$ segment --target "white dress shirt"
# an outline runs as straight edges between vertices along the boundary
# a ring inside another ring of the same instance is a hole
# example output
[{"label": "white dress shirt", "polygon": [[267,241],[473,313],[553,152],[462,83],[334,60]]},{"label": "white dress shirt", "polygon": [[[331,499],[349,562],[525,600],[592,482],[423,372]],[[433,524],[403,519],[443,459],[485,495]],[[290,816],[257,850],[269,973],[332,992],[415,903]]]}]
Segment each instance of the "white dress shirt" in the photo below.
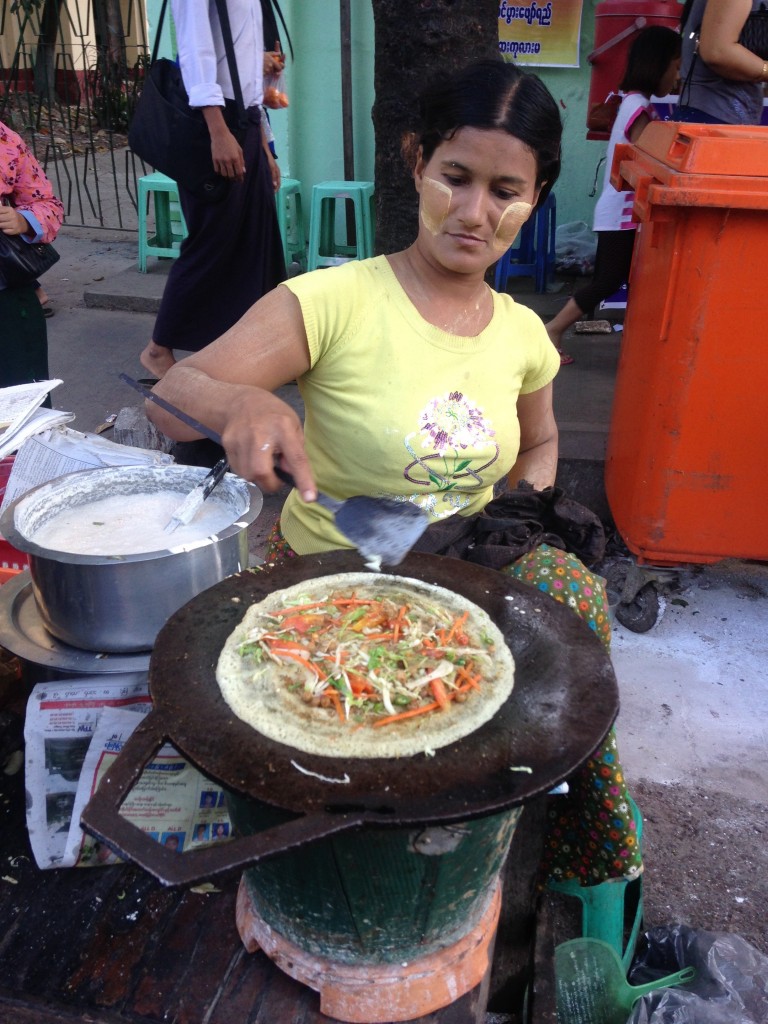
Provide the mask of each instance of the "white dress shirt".
[{"label": "white dress shirt", "polygon": [[[192,107],[224,106],[224,99],[235,99],[215,0],[171,0],[182,76]],[[262,16],[260,0],[226,0],[236,60],[245,109],[263,102],[263,55],[264,49]]]}]

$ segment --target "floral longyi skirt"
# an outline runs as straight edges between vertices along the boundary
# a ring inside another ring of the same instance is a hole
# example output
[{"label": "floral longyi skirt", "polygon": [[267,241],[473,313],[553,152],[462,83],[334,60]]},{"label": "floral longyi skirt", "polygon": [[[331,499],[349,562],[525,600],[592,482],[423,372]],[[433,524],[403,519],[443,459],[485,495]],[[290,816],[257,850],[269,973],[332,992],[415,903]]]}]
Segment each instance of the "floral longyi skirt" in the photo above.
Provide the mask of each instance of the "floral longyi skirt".
[{"label": "floral longyi skirt", "polygon": [[[637,836],[637,828],[617,749],[615,729],[611,728],[605,740],[584,765],[568,778],[569,793],[550,797],[549,822],[541,869],[541,878],[559,880],[576,878],[584,885],[594,885],[612,878],[634,878],[642,872],[642,861]],[[542,544],[501,571],[543,592],[553,599],[570,607],[593,629],[606,648],[610,650],[611,626],[603,578],[586,568],[578,558],[557,548]],[[267,541],[266,563],[275,564],[297,556],[282,536],[278,520]]]}]

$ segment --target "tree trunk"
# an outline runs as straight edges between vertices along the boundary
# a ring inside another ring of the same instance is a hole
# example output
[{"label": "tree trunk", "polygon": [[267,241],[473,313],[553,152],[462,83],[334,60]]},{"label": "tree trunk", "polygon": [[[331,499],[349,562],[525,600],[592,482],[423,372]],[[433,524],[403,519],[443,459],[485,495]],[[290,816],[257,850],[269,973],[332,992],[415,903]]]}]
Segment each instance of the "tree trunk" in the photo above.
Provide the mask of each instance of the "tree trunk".
[{"label": "tree trunk", "polygon": [[126,88],[127,84],[127,60],[120,0],[93,0],[94,22],[97,46],[97,64],[93,103],[93,109],[100,127],[110,130],[124,130],[127,125]]},{"label": "tree trunk", "polygon": [[45,0],[41,16],[34,72],[35,91],[37,95],[44,97],[49,104],[56,100],[55,67],[54,57],[57,37],[60,21],[60,12],[63,0]]},{"label": "tree trunk", "polygon": [[436,71],[457,69],[474,59],[498,56],[498,0],[373,0],[375,32],[375,96],[373,118],[375,141],[376,253],[391,253],[411,245],[417,233],[417,198],[410,169],[401,155],[402,135],[413,128],[416,100],[424,84]]}]

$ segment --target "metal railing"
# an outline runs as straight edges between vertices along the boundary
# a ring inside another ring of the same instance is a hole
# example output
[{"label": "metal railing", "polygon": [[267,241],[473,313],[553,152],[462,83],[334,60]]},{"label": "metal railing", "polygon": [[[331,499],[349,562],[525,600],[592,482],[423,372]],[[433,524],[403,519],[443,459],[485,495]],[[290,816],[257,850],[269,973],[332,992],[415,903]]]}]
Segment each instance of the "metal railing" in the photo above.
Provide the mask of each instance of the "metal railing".
[{"label": "metal railing", "polygon": [[145,70],[149,64],[144,0],[25,0],[0,0],[0,119],[23,137],[45,170],[65,208],[67,224],[115,230],[137,231],[137,179],[147,170],[128,148],[126,132]]}]

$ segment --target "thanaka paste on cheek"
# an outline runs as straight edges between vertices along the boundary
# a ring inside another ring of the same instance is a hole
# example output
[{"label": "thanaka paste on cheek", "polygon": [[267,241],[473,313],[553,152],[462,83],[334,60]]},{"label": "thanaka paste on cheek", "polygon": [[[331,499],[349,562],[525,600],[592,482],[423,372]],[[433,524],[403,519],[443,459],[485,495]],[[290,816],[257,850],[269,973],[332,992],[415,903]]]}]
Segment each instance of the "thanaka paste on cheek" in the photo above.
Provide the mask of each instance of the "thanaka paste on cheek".
[{"label": "thanaka paste on cheek", "polygon": [[525,201],[516,201],[507,206],[501,215],[492,240],[493,248],[503,253],[512,245],[521,227],[529,219],[533,206]]},{"label": "thanaka paste on cheek", "polygon": [[434,179],[424,177],[422,183],[420,213],[421,219],[426,229],[435,236],[442,228],[447,218],[452,200],[452,191],[447,185]]}]

